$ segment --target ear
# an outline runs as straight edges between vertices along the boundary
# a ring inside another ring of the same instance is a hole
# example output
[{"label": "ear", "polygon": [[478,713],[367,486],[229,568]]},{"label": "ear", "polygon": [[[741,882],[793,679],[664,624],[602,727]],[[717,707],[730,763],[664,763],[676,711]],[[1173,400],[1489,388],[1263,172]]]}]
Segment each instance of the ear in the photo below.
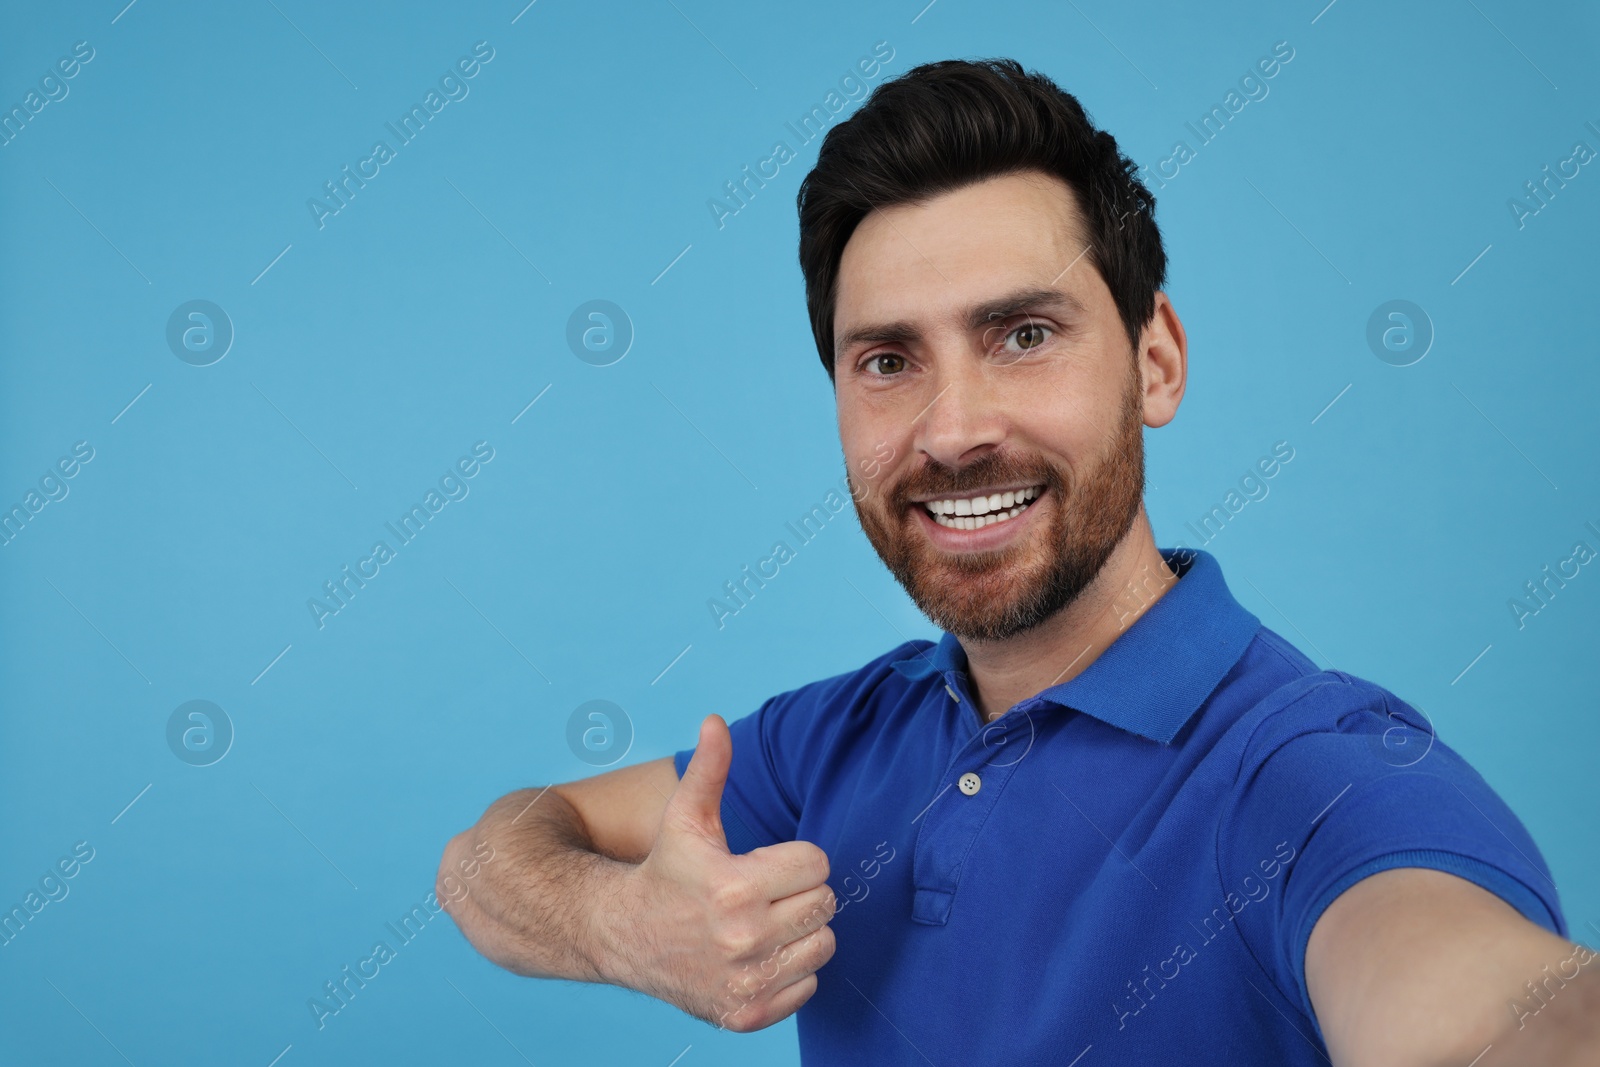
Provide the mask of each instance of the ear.
[{"label": "ear", "polygon": [[1174,418],[1185,390],[1187,363],[1187,343],[1185,330],[1164,290],[1155,293],[1155,311],[1141,334],[1138,361],[1141,380],[1144,425],[1153,428],[1164,426]]}]

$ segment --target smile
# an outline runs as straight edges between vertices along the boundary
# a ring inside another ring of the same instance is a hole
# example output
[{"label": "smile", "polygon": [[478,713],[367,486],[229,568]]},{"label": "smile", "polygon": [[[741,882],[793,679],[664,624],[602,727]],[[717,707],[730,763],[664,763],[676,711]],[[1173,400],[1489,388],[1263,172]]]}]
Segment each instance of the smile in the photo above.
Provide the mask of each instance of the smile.
[{"label": "smile", "polygon": [[939,526],[964,530],[975,530],[987,526],[1008,521],[1020,515],[1039,495],[1045,488],[1041,485],[1019,490],[965,498],[954,498],[922,502],[922,506]]}]

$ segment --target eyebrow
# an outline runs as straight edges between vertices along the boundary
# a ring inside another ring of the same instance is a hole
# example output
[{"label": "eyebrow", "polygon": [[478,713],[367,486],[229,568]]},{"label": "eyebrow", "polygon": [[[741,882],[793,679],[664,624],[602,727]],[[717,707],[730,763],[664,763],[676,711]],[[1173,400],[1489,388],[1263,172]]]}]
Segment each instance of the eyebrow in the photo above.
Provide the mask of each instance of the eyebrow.
[{"label": "eyebrow", "polygon": [[[965,320],[968,329],[975,330],[997,319],[1003,319],[1029,309],[1044,311],[1063,311],[1080,316],[1088,314],[1084,304],[1071,294],[1051,288],[1040,287],[1020,290],[974,305],[967,310]],[[918,339],[921,335],[915,324],[902,320],[894,322],[861,326],[841,335],[836,342],[836,352],[843,352],[860,343],[906,342]]]}]

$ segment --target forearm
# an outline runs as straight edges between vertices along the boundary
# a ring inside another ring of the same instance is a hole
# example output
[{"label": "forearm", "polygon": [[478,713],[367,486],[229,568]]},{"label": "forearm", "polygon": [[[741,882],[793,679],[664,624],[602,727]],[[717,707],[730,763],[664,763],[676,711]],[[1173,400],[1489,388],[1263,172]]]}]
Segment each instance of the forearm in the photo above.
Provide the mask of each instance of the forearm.
[{"label": "forearm", "polygon": [[[597,853],[577,811],[554,790],[520,790],[497,800],[471,829],[450,840],[439,871],[438,897],[475,948],[494,963],[521,975],[595,982],[614,981],[603,919],[622,877],[634,866]],[[484,865],[469,886],[456,881],[453,893],[445,883],[460,861],[486,842],[493,850],[494,861]]]},{"label": "forearm", "polygon": [[1513,1002],[1510,1014],[1516,1018],[1515,1025],[1508,1025],[1483,1057],[1478,1067],[1591,1067],[1600,1063],[1600,971],[1586,967],[1573,978],[1545,979],[1537,984],[1537,996],[1531,993],[1520,1002]]}]

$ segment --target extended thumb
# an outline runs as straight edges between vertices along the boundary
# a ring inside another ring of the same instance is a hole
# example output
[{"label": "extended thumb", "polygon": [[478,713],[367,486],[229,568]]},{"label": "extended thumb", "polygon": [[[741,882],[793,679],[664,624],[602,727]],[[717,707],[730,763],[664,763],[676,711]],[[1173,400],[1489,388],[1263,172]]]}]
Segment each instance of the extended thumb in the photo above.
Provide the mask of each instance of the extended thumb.
[{"label": "extended thumb", "polygon": [[732,741],[727,725],[719,715],[711,714],[702,721],[697,745],[672,797],[672,802],[678,814],[695,824],[726,846],[726,840],[720,816],[721,799],[731,761]]}]

